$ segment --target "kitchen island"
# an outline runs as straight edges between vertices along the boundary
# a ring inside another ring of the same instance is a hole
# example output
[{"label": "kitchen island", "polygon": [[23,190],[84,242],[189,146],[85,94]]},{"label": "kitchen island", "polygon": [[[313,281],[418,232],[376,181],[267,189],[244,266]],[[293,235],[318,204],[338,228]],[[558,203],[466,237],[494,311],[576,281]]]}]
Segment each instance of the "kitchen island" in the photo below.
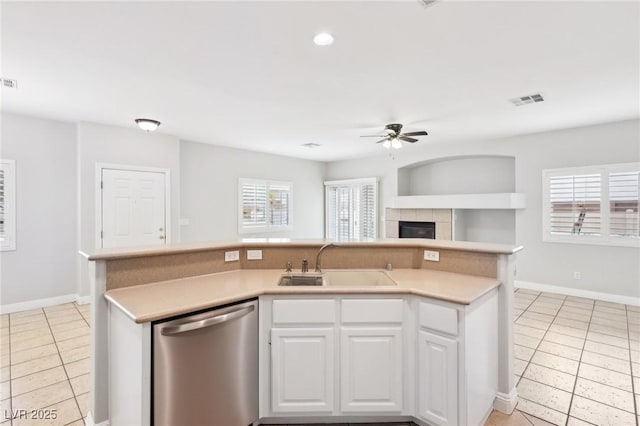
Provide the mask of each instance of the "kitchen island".
[{"label": "kitchen island", "polygon": [[[444,241],[406,240],[389,240],[361,243],[347,243],[324,254],[323,265],[331,269],[384,269],[390,264],[394,270],[387,273],[398,284],[393,286],[281,287],[277,285],[288,261],[297,266],[305,259],[313,259],[322,241],[251,240],[225,243],[99,252],[88,255],[92,268],[93,330],[92,382],[94,389],[90,410],[95,424],[109,420],[116,425],[124,407],[114,387],[122,383],[108,367],[113,360],[114,334],[110,348],[108,323],[115,320],[123,327],[136,331],[141,338],[137,345],[128,344],[132,357],[123,360],[136,365],[139,377],[127,385],[130,391],[137,386],[136,398],[127,397],[127,415],[133,414],[140,424],[149,423],[150,342],[145,340],[149,336],[152,322],[248,299],[260,298],[260,421],[323,421],[338,415],[341,420],[358,421],[414,419],[425,424],[476,423],[487,415],[487,404],[508,413],[516,404],[512,365],[512,336],[511,326],[514,255],[521,247]],[[273,341],[284,334],[291,341],[293,332],[301,329],[316,335],[319,329],[329,337],[322,341],[339,343],[317,347],[326,351],[323,360],[333,373],[316,384],[321,403],[307,406],[290,395],[296,384],[286,365],[269,358],[287,351],[286,340]],[[373,364],[371,359],[352,360],[362,336],[387,330],[390,334],[380,341],[380,348],[396,354],[385,360],[401,380],[392,381],[390,376],[377,381],[384,398],[368,401],[349,383],[372,385],[355,365]],[[300,317],[290,324],[275,320],[300,304],[334,313],[318,328],[313,317]],[[456,383],[445,399],[428,397],[435,390],[424,385],[438,381]],[[442,372],[419,366],[433,363],[434,359],[455,361],[455,367]],[[438,262],[425,260],[425,250],[438,251]],[[239,260],[225,262],[225,252],[236,252]],[[377,316],[386,311],[396,312],[396,316]],[[255,250],[260,250],[260,259],[255,260]],[[344,353],[350,347],[352,355]]]}]

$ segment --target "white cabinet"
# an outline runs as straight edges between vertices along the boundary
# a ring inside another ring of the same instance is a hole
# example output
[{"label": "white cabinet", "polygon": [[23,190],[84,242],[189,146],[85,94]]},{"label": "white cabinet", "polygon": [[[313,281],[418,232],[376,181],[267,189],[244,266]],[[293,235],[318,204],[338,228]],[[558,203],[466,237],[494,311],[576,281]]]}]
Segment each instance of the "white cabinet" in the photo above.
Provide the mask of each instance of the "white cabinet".
[{"label": "white cabinet", "polygon": [[272,328],[271,333],[272,359],[271,368],[272,375],[271,382],[272,408],[273,413],[300,412],[333,412],[334,406],[334,328]]},{"label": "white cabinet", "polygon": [[401,327],[341,327],[340,371],[341,411],[346,412],[398,412],[402,411],[403,377],[402,347],[403,347],[402,331]]},{"label": "white cabinet", "polygon": [[458,389],[458,343],[455,339],[444,337],[422,330],[418,334],[418,401],[417,406],[418,416],[424,420],[437,425],[448,426],[456,426],[458,422],[458,399],[457,395]]}]

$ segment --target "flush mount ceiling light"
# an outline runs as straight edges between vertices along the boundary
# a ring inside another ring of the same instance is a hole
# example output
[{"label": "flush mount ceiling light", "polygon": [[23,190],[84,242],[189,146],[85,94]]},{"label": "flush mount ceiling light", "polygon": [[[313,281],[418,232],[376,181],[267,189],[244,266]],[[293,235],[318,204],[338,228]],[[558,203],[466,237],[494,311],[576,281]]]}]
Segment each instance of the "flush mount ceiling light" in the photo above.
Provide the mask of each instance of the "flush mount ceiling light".
[{"label": "flush mount ceiling light", "polygon": [[159,121],[151,119],[145,118],[137,118],[139,119],[135,119],[135,121],[139,128],[144,131],[149,132],[153,131],[157,129],[161,123]]},{"label": "flush mount ceiling light", "polygon": [[334,37],[330,34],[325,32],[321,32],[321,33],[316,34],[313,39],[314,43],[319,46],[327,46],[332,45],[334,41]]}]

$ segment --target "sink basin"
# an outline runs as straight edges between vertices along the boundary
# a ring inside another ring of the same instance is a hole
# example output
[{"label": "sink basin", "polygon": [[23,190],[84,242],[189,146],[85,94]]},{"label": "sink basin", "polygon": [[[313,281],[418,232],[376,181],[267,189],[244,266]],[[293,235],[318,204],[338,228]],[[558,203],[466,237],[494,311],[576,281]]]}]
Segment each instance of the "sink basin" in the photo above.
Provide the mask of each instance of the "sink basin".
[{"label": "sink basin", "polygon": [[330,286],[394,286],[398,284],[391,279],[385,271],[338,270],[324,272],[325,285]]},{"label": "sink basin", "polygon": [[384,271],[358,270],[334,270],[326,271],[322,274],[314,273],[285,274],[281,276],[278,286],[393,286],[398,285]]}]

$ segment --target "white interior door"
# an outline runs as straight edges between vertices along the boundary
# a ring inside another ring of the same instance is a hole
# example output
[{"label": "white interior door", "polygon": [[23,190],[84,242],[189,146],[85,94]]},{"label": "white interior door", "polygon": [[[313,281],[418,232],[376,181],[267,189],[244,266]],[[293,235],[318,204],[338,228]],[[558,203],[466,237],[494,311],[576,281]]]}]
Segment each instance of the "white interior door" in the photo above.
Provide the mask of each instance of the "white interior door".
[{"label": "white interior door", "polygon": [[166,241],[165,181],[166,175],[161,172],[155,172],[109,169],[102,169],[102,213],[102,220],[101,247],[106,248],[157,245],[163,245]]}]

